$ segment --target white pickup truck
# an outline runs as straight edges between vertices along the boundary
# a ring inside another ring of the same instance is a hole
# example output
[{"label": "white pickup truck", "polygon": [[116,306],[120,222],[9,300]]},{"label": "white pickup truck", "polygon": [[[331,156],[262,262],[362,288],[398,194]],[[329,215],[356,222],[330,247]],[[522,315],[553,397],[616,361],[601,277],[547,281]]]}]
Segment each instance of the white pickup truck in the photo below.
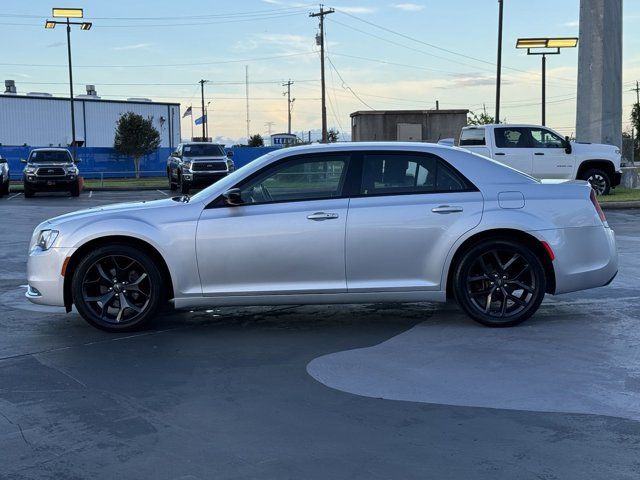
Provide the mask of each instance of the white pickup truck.
[{"label": "white pickup truck", "polygon": [[463,127],[459,142],[459,146],[470,151],[496,160],[539,179],[562,179],[566,180],[579,179],[589,181],[598,195],[606,195],[621,182],[621,152],[616,146],[575,142],[546,127],[534,125],[499,124],[484,125]]}]

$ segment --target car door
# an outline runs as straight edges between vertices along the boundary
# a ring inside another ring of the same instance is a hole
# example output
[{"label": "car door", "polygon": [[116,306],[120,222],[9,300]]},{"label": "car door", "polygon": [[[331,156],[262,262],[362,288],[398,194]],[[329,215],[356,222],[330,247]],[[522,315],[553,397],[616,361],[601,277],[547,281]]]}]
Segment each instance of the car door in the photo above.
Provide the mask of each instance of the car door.
[{"label": "car door", "polygon": [[407,152],[368,152],[361,156],[362,179],[359,195],[350,199],[346,239],[346,261],[347,287],[349,292],[415,290],[440,290],[444,262],[454,241],[479,223],[483,208],[483,198],[479,191],[442,159],[432,155]]},{"label": "car door", "polygon": [[198,267],[204,295],[254,295],[308,293],[337,293],[346,291],[344,243],[348,201],[342,194],[350,155],[329,153],[302,155],[283,160],[271,165],[237,185],[241,192],[242,204],[232,207],[220,200],[204,210],[199,220],[196,238]]},{"label": "car door", "polygon": [[532,164],[533,150],[531,147],[530,134],[527,128],[521,127],[498,127],[494,129],[494,146],[493,158],[498,161],[527,174],[532,174]]},{"label": "car door", "polygon": [[560,136],[544,128],[531,128],[530,130],[533,143],[533,176],[546,179],[568,179],[572,178],[574,167],[574,155],[565,151],[565,142]]}]

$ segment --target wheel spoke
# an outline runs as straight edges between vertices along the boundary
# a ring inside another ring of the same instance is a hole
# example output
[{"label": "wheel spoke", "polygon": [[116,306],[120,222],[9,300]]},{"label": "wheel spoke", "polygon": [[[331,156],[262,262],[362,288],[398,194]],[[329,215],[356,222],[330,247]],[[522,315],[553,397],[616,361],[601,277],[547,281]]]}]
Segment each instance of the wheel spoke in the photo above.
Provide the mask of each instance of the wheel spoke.
[{"label": "wheel spoke", "polygon": [[110,286],[112,284],[113,280],[104,270],[102,266],[98,261],[96,264],[96,268],[99,274],[100,278],[101,279],[106,282],[106,284]]},{"label": "wheel spoke", "polygon": [[511,283],[519,279],[523,274],[527,272],[530,268],[529,264],[526,264],[522,270],[516,275],[511,279],[508,281]]},{"label": "wheel spoke", "polygon": [[492,250],[491,252],[497,263],[497,266],[502,270],[504,270],[505,269],[499,257],[497,250]]},{"label": "wheel spoke", "polygon": [[491,275],[493,273],[491,269],[489,269],[484,260],[483,255],[480,255],[478,259],[479,262],[482,269],[487,276]]},{"label": "wheel spoke", "polygon": [[144,292],[140,289],[140,284],[146,277],[147,279],[147,275],[148,274],[144,273],[133,282],[129,283],[125,286],[128,291],[133,291],[141,293],[145,295],[146,296],[148,296],[148,294]]},{"label": "wheel spoke", "polygon": [[500,316],[503,317],[505,316],[506,312],[507,303],[508,295],[505,289],[501,287],[502,299],[501,308],[500,312]]},{"label": "wheel spoke", "polygon": [[507,271],[513,264],[515,262],[520,258],[520,255],[516,253],[515,253],[511,259],[506,263],[504,264],[503,269],[505,271]]},{"label": "wheel spoke", "polygon": [[467,279],[467,283],[475,282],[483,280],[487,280],[489,279],[487,275],[485,274],[482,275],[470,277]]},{"label": "wheel spoke", "polygon": [[534,288],[520,281],[509,281],[506,283],[513,286],[514,285],[528,292],[528,293],[532,293],[536,290]]},{"label": "wheel spoke", "polygon": [[485,313],[489,313],[492,301],[493,294],[495,291],[496,289],[494,288],[496,287],[492,288],[487,296],[487,298],[485,308]]},{"label": "wheel spoke", "polygon": [[527,302],[509,293],[508,298],[518,305],[523,307],[527,305]]},{"label": "wheel spoke", "polygon": [[110,291],[100,296],[96,296],[84,297],[85,301],[90,302],[101,302],[103,305],[109,301],[116,294],[112,291]]}]

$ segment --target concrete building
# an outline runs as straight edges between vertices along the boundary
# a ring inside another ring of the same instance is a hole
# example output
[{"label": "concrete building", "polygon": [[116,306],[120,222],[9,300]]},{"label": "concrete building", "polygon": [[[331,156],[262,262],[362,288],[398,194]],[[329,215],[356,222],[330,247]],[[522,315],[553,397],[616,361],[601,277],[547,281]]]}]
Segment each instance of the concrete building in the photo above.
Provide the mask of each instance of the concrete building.
[{"label": "concrete building", "polygon": [[610,144],[622,147],[622,0],[581,0],[580,9],[578,82],[577,101],[576,137],[578,141]]},{"label": "concrete building", "polygon": [[[46,93],[32,92],[25,95],[16,93],[15,84],[11,81],[5,81],[6,89],[5,94],[0,94],[0,146],[20,146],[25,145],[33,147],[60,146],[68,146],[71,142],[71,116],[69,98],[55,97]],[[76,138],[79,144],[85,147],[113,147],[116,122],[123,113],[132,112],[148,117],[153,117],[153,124],[160,134],[161,140],[160,148],[175,148],[180,141],[180,105],[176,103],[160,103],[141,98],[122,100],[106,100],[99,97],[92,85],[87,85],[87,95],[78,95],[74,100]]]},{"label": "concrete building", "polygon": [[402,110],[380,111],[358,111],[351,114],[352,141],[401,141],[436,142],[441,139],[450,138],[458,139],[462,127],[467,125],[467,118],[468,110],[457,109],[455,110]]}]

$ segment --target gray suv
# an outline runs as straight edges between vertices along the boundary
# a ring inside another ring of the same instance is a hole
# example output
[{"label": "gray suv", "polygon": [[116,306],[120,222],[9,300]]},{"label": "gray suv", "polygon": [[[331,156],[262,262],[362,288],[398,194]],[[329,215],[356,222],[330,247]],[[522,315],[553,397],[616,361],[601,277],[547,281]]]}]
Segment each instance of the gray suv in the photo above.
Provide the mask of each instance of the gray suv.
[{"label": "gray suv", "polygon": [[190,142],[180,144],[167,160],[167,174],[171,191],[180,189],[180,193],[187,194],[191,188],[202,188],[210,185],[234,171],[234,163],[231,159],[232,153],[227,153],[222,145],[203,142]]},{"label": "gray suv", "polygon": [[10,181],[10,173],[9,166],[7,160],[0,155],[0,197],[5,195],[9,193]]},{"label": "gray suv", "polygon": [[24,196],[28,198],[33,196],[36,192],[67,191],[74,197],[80,196],[79,170],[77,166],[78,160],[74,160],[70,152],[63,148],[39,148],[31,151],[28,159],[21,160],[26,165],[23,171]]}]

